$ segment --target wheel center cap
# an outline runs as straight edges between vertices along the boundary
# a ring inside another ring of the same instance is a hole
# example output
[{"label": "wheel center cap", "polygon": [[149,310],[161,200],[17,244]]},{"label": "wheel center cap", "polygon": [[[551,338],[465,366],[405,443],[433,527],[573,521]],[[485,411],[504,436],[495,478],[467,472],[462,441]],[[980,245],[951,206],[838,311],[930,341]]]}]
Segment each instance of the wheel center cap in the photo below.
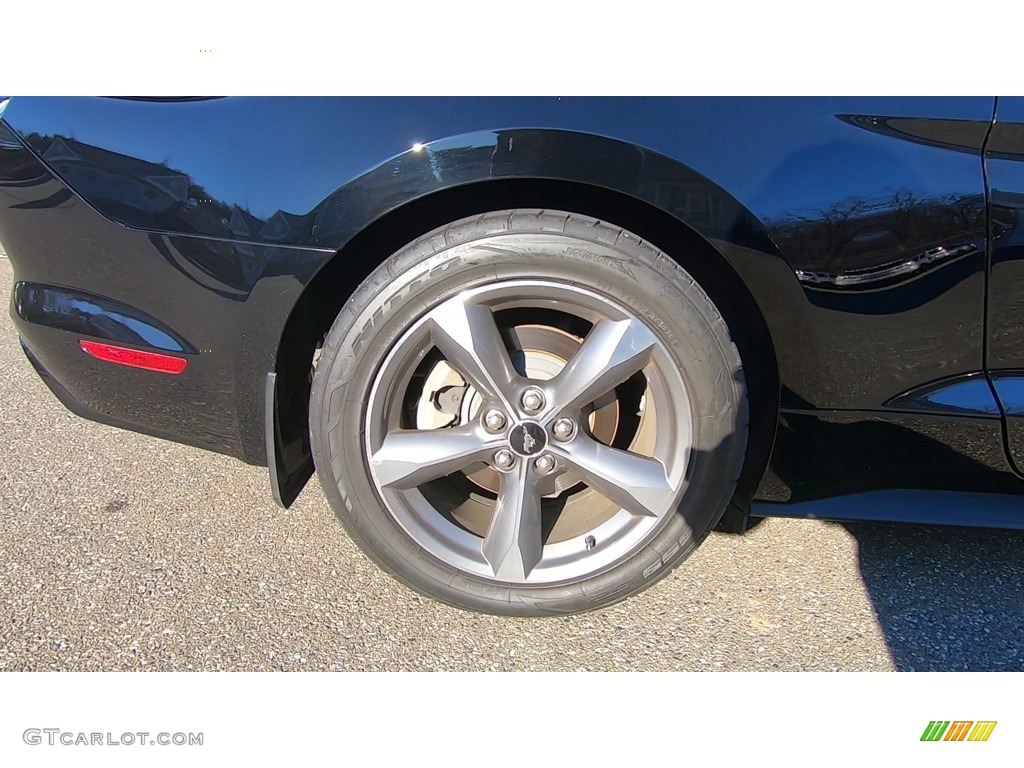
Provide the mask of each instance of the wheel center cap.
[{"label": "wheel center cap", "polygon": [[543,452],[547,444],[547,435],[545,431],[537,422],[525,421],[517,424],[512,428],[509,434],[509,445],[512,451],[523,457],[533,457]]}]

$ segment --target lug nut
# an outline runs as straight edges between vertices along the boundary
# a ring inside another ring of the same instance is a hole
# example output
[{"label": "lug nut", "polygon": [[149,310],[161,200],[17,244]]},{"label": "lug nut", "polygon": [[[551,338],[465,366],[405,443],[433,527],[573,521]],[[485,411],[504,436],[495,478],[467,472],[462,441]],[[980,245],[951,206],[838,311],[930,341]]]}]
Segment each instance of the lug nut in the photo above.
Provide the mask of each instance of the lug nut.
[{"label": "lug nut", "polygon": [[496,452],[493,458],[495,466],[499,469],[504,470],[510,469],[515,464],[515,456],[508,450],[503,449]]},{"label": "lug nut", "polygon": [[547,473],[554,469],[555,463],[554,458],[547,454],[545,454],[535,459],[534,466],[537,471],[541,473]]},{"label": "lug nut", "polygon": [[571,419],[565,418],[560,418],[553,423],[552,431],[556,439],[564,441],[572,437],[575,430],[575,426]]},{"label": "lug nut", "polygon": [[542,392],[537,389],[529,389],[522,395],[521,402],[524,409],[530,412],[536,412],[541,410],[544,405],[544,397]]},{"label": "lug nut", "polygon": [[484,418],[485,427],[492,432],[497,432],[503,429],[506,423],[506,417],[502,412],[496,409],[491,409],[486,412]]}]

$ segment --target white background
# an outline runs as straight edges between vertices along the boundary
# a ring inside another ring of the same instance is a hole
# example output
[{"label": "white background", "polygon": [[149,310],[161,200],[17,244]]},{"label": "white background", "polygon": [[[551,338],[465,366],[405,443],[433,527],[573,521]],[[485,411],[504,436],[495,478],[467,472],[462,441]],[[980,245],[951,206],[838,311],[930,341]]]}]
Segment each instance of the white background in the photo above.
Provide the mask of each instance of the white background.
[{"label": "white background", "polygon": [[1018,7],[1013,5],[956,2],[902,3],[897,0],[720,2],[532,0],[487,3],[480,0],[331,2],[296,0],[242,4],[195,0],[149,3],[132,0],[53,0],[45,4],[9,1],[0,14],[0,92],[13,94],[207,95],[296,94],[492,95],[904,94],[936,95],[1020,92]]},{"label": "white background", "polygon": [[[736,766],[747,765],[822,766],[855,764],[875,766],[1020,765],[1024,747],[1019,675],[974,673],[884,674],[879,673],[501,674],[312,674],[204,673],[184,674],[11,674],[3,677],[4,700],[0,707],[0,755],[8,766],[173,766],[301,765],[319,759],[332,766],[510,766]],[[119,734],[125,731],[203,732],[204,746],[26,746],[22,731],[32,727]],[[920,737],[931,719],[998,720],[988,742],[920,742]]]}]

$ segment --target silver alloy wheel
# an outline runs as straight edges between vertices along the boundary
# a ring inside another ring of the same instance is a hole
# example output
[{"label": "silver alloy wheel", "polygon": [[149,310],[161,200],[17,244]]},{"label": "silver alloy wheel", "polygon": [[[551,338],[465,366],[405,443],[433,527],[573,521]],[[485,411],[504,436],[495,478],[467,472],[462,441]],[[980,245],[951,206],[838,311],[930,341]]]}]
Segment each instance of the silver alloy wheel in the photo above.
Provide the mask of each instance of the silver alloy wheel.
[{"label": "silver alloy wheel", "polygon": [[[364,447],[371,476],[386,510],[421,548],[444,563],[488,580],[514,584],[549,585],[578,580],[609,569],[643,547],[669,521],[683,494],[692,433],[692,414],[684,380],[657,334],[638,316],[613,299],[560,281],[509,280],[462,291],[429,310],[395,342],[375,377],[367,405]],[[568,315],[588,328],[574,353],[550,379],[526,378],[522,362],[517,369],[498,325],[506,310]],[[419,429],[409,420],[410,400],[423,377],[420,371],[430,356],[440,354],[467,384],[476,407],[471,416],[441,428]],[[483,498],[490,511],[485,530],[471,530],[439,502],[438,484],[457,483],[489,467],[499,470],[495,498]],[[635,376],[644,377],[639,420],[646,428],[605,441],[593,436],[594,404]],[[579,515],[592,507],[595,493],[610,503],[611,512],[594,520],[594,526],[553,541],[548,518],[565,512],[574,497]],[[506,428],[497,433],[485,424],[485,415],[496,410],[507,416]],[[515,459],[510,467],[495,467],[495,455],[509,450]],[[567,437],[552,430],[567,420],[575,427]]]}]

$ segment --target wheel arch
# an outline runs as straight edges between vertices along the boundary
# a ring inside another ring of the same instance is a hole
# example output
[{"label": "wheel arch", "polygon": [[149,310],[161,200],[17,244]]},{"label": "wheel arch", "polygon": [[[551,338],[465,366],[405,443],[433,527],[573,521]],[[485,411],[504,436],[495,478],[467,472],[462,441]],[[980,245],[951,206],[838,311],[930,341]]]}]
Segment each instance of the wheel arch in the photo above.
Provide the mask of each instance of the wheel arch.
[{"label": "wheel arch", "polygon": [[665,157],[622,145],[640,154],[643,168],[626,183],[609,186],[610,178],[566,179],[564,169],[549,176],[517,176],[513,167],[505,177],[479,179],[443,187],[401,202],[348,237],[329,244],[338,248],[306,286],[283,328],[274,370],[267,379],[266,414],[268,456],[276,500],[290,505],[313,471],[308,439],[309,368],[316,346],[355,289],[384,259],[412,240],[452,221],[488,212],[516,208],[565,210],[616,223],[655,245],[689,271],[719,307],[736,340],[747,374],[751,411],[750,443],[736,498],[721,526],[730,530],[743,529],[748,504],[768,464],[775,435],[779,398],[779,365],[777,345],[756,289],[761,274],[771,273],[770,285],[797,280],[759,221],[734,198],[711,181]]}]

